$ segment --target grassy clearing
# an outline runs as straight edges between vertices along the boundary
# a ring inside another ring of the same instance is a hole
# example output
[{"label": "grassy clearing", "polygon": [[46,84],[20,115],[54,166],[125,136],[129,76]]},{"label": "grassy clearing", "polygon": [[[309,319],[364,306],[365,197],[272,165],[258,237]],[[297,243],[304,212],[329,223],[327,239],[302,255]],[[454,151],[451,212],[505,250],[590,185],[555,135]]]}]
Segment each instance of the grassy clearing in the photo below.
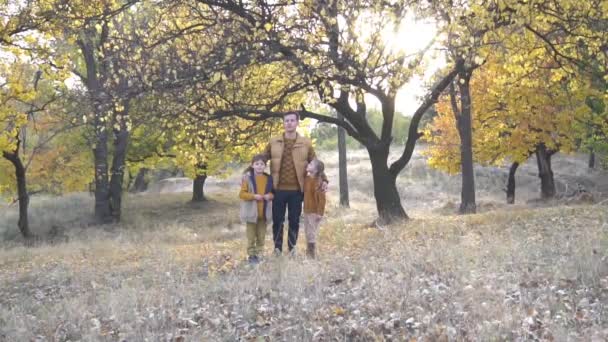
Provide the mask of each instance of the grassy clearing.
[{"label": "grassy clearing", "polygon": [[[548,340],[604,340],[608,338],[608,214],[605,206],[598,205],[493,211],[471,216],[419,216],[404,224],[378,229],[369,227],[374,207],[356,200],[351,211],[331,208],[320,237],[320,260],[270,258],[254,269],[245,263],[244,227],[237,223],[237,202],[230,196],[212,195],[212,200],[197,207],[188,203],[188,195],[173,195],[128,197],[123,224],[116,226],[88,227],[78,217],[88,199],[82,195],[35,205],[40,221],[52,221],[61,226],[68,241],[25,248],[15,240],[4,242],[0,254],[0,340],[44,340],[51,341],[84,340],[254,340],[262,336],[275,340],[483,340],[543,339]],[[70,209],[61,217],[56,208]],[[270,231],[266,251],[270,256]],[[4,218],[14,214],[4,209]],[[304,246],[302,234],[299,249]]]},{"label": "grassy clearing", "polygon": [[[244,228],[238,221],[237,193],[239,174],[208,188],[219,191],[210,195],[211,201],[195,205],[189,202],[190,194],[151,194],[126,196],[122,224],[101,227],[91,226],[89,219],[94,200],[87,193],[55,198],[35,197],[31,206],[31,229],[45,239],[35,247],[24,247],[16,229],[17,207],[0,207],[0,341],[83,341],[162,340],[166,341],[299,340],[419,340],[436,341],[459,340],[608,340],[608,212],[605,204],[568,206],[558,203],[525,203],[538,193],[538,180],[531,165],[523,165],[518,173],[518,205],[503,205],[504,174],[495,168],[476,168],[480,215],[455,216],[460,178],[429,170],[424,160],[416,156],[398,180],[405,208],[412,218],[408,223],[380,228],[369,228],[375,217],[367,156],[363,150],[348,154],[352,210],[335,208],[337,194],[333,191],[327,218],[321,229],[318,261],[304,260],[304,234],[300,234],[298,258],[269,258],[256,268],[246,264]],[[556,157],[556,180],[564,184],[582,182],[599,191],[608,186],[605,173],[577,171],[584,161]],[[338,179],[334,155],[325,153],[320,157],[327,162],[329,179]],[[266,255],[270,255],[271,229],[267,234]]]}]

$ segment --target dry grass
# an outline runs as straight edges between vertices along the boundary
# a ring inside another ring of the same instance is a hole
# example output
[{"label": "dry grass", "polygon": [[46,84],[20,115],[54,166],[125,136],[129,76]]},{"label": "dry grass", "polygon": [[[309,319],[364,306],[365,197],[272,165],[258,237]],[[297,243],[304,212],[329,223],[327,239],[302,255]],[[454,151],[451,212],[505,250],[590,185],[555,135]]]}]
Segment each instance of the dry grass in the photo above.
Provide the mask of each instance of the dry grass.
[{"label": "dry grass", "polygon": [[[81,193],[60,198],[36,198],[32,204],[32,228],[43,236],[55,225],[59,236],[33,247],[24,247],[15,232],[16,208],[0,208],[0,341],[100,341],[299,340],[419,340],[432,341],[463,340],[608,340],[608,212],[605,205],[563,206],[528,208],[523,204],[507,208],[491,195],[493,176],[481,176],[481,215],[454,216],[455,178],[427,170],[423,164],[413,163],[399,180],[406,208],[414,219],[402,224],[377,229],[369,227],[376,214],[367,178],[351,177],[352,210],[340,209],[331,204],[319,238],[320,258],[314,262],[302,258],[304,243],[301,233],[298,258],[270,257],[271,230],[267,236],[266,261],[254,268],[245,263],[244,229],[238,222],[238,207],[234,194],[211,194],[211,201],[197,205],[189,203],[189,194],[155,194],[127,196],[122,224],[102,227],[89,226],[92,198]],[[351,171],[369,172],[364,153],[352,154]]]},{"label": "dry grass", "polygon": [[[428,216],[380,230],[368,227],[374,213],[369,203],[356,202],[351,210],[332,208],[321,232],[319,261],[271,257],[256,268],[245,264],[243,228],[235,223],[236,203],[231,198],[215,196],[200,207],[189,205],[187,195],[130,197],[124,224],[114,227],[66,228],[67,243],[24,248],[11,241],[0,252],[0,339],[9,341],[38,339],[50,341],[85,340],[244,340],[267,336],[272,340],[464,340],[511,340],[524,339],[587,340],[608,338],[607,312],[608,280],[608,214],[603,206],[559,207],[490,212],[472,216]],[[79,208],[84,198],[77,197],[52,203],[62,208]],[[53,218],[55,208],[46,212]]]}]

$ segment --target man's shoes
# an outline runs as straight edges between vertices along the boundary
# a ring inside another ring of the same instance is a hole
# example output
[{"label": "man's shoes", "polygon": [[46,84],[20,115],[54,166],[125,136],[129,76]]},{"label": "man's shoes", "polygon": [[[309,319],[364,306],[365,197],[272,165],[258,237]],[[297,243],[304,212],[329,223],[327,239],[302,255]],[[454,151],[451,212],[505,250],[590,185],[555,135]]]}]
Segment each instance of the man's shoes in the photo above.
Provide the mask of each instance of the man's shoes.
[{"label": "man's shoes", "polygon": [[290,258],[295,258],[296,256],[296,251],[295,246],[294,248],[290,250],[288,254]]},{"label": "man's shoes", "polygon": [[276,257],[280,257],[282,255],[282,251],[280,249],[276,248],[275,248],[273,252],[273,255]]}]

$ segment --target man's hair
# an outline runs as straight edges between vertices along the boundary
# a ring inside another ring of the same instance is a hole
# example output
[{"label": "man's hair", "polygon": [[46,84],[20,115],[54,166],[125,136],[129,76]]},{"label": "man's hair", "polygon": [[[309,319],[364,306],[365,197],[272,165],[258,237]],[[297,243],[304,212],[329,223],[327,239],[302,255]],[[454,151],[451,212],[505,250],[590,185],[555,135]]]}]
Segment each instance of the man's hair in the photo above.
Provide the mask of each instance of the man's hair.
[{"label": "man's hair", "polygon": [[283,119],[284,119],[288,116],[291,115],[295,115],[298,121],[300,120],[300,116],[298,112],[294,111],[290,111],[292,112],[288,112],[283,115]]}]

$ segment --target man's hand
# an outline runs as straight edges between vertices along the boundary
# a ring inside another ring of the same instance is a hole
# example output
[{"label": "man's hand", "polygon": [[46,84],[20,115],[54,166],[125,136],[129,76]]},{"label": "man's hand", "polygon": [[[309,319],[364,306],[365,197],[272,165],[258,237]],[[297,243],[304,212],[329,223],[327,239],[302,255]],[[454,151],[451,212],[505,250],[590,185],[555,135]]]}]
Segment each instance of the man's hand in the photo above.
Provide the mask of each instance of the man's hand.
[{"label": "man's hand", "polygon": [[254,196],[254,200],[259,201],[260,201],[264,200],[264,196],[259,194],[255,194]]},{"label": "man's hand", "polygon": [[272,195],[270,194],[265,194],[264,196],[263,194],[263,199],[267,201],[271,200],[272,199]]}]

